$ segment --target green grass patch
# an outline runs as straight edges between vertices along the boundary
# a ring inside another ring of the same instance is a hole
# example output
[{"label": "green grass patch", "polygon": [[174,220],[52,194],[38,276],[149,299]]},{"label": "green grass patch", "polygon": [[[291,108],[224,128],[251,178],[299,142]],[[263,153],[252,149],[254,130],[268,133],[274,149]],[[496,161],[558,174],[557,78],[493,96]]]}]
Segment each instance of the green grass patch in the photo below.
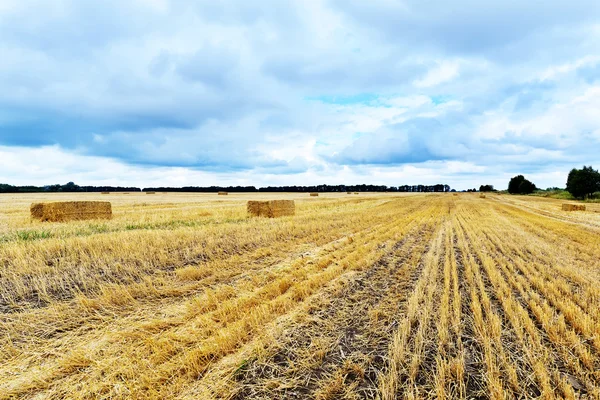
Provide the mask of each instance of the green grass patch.
[{"label": "green grass patch", "polygon": [[38,240],[47,239],[52,237],[52,233],[48,231],[42,230],[20,230],[15,232],[17,239],[23,241],[33,241]]},{"label": "green grass patch", "polygon": [[533,193],[532,196],[533,196],[558,199],[565,200],[575,200],[575,199],[570,193],[565,190],[551,190],[547,191],[541,190],[543,191],[538,191]]}]

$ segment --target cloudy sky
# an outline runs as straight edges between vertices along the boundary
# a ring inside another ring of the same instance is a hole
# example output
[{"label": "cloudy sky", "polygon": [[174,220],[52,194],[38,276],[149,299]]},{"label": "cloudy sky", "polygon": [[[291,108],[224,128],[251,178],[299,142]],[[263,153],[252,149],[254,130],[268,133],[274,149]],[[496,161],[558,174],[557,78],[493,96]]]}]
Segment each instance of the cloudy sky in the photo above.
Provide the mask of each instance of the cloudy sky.
[{"label": "cloudy sky", "polygon": [[76,183],[151,186],[375,183],[391,185],[447,183],[458,190],[490,183],[505,189],[510,177],[522,172],[541,187],[564,186],[569,169],[587,164],[600,168],[600,3],[596,0],[553,1],[479,0],[263,0],[259,1],[167,0],[0,0],[0,183],[22,184]]}]

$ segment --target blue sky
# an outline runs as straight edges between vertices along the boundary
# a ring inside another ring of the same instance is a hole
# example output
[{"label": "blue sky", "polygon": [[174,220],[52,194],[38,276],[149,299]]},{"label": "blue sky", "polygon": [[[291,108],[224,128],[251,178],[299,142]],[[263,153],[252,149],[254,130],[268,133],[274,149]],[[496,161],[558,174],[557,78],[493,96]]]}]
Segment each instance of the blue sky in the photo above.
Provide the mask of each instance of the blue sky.
[{"label": "blue sky", "polygon": [[569,169],[590,164],[600,168],[600,7],[597,1],[496,1],[290,0],[236,1],[130,0],[81,1],[77,0],[1,0],[0,9],[0,183],[41,184],[72,181],[82,184],[141,185],[256,185],[362,183],[388,184],[447,183],[460,190],[489,183],[504,189],[510,177],[522,172],[541,187],[564,186]]}]

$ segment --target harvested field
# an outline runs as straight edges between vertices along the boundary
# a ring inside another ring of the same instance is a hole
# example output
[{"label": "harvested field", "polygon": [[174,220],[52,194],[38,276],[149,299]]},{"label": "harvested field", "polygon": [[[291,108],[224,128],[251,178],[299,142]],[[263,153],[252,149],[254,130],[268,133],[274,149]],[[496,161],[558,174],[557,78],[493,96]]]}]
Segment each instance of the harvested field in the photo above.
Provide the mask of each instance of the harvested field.
[{"label": "harvested field", "polygon": [[[210,194],[173,193],[149,197],[110,195],[114,213],[112,220],[44,223],[29,218],[30,203],[77,200],[97,201],[102,195],[70,194],[0,195],[0,399],[127,398],[227,399],[425,399],[600,398],[600,214],[592,207],[577,213],[564,212],[553,199],[488,194],[486,202],[468,195],[367,193],[359,197],[324,192],[316,202],[305,194],[231,194],[224,199]],[[296,215],[285,218],[247,218],[248,201],[294,200]]]}]

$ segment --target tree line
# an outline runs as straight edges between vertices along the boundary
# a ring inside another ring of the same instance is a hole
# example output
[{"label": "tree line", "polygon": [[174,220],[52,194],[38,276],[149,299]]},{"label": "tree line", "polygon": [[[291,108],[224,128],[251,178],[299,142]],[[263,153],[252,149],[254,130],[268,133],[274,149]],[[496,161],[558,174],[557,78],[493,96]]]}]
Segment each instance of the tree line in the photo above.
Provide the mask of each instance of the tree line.
[{"label": "tree line", "polygon": [[[62,185],[58,184],[42,186],[17,186],[6,184],[0,184],[0,193],[68,192],[137,192],[146,191],[169,192],[197,192],[212,193],[221,191],[234,192],[411,192],[415,193],[424,192],[445,192],[456,191],[446,184],[426,185],[406,185],[394,186],[362,184],[358,185],[327,185],[305,186],[270,186],[258,188],[254,186],[213,186],[159,187],[146,188],[113,186],[80,186],[72,182]],[[600,173],[591,166],[583,166],[582,170],[575,168],[570,171],[567,180],[566,189],[573,197],[581,199],[591,197],[595,192],[600,192]],[[530,194],[538,190],[535,184],[521,175],[517,175],[509,180],[508,189],[509,194]],[[479,192],[491,192],[495,190],[493,185],[480,185]],[[475,193],[476,188],[466,190]]]},{"label": "tree line", "polygon": [[168,192],[212,192],[225,191],[234,193],[237,192],[448,192],[451,190],[450,186],[445,184],[427,185],[407,185],[399,186],[373,185],[366,184],[354,185],[325,185],[305,186],[270,186],[257,188],[254,186],[229,186],[225,187],[221,186],[199,187],[194,186],[180,187],[155,187],[142,189],[145,191]]},{"label": "tree line", "polygon": [[[568,174],[566,185],[566,191],[570,193],[573,197],[580,199],[589,198],[593,196],[595,192],[600,192],[600,173],[591,166],[584,166],[580,169],[574,168]],[[528,180],[522,175],[514,176],[509,182],[508,189],[509,194],[531,194],[538,189],[534,183]]]},{"label": "tree line", "polygon": [[72,182],[62,185],[58,184],[42,186],[15,186],[7,184],[0,184],[0,193],[23,193],[46,192],[139,192],[144,191],[167,192],[191,192],[212,193],[222,191],[233,192],[315,192],[426,192],[448,192],[452,190],[448,184],[425,185],[409,185],[395,186],[360,184],[361,185],[327,185],[305,186],[270,186],[266,187],[244,186],[216,186],[156,187],[146,188],[111,186],[80,186]]},{"label": "tree line", "polygon": [[108,186],[79,186],[72,182],[62,185],[58,184],[42,186],[17,186],[6,184],[0,184],[0,193],[25,193],[48,192],[134,192],[136,191],[141,192],[142,188],[132,187]]}]

